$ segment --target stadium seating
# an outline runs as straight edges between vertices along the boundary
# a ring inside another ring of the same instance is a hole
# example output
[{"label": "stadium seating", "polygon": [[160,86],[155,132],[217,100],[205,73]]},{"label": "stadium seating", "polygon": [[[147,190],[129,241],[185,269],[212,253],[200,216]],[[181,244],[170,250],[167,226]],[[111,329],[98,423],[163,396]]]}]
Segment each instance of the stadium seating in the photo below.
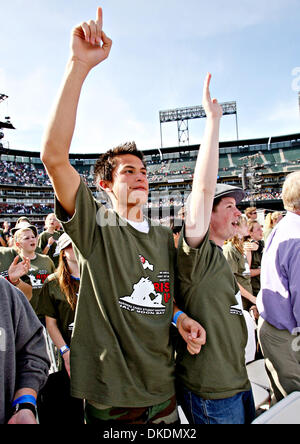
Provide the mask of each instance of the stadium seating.
[{"label": "stadium seating", "polygon": [[[230,183],[238,186],[242,185],[241,173],[243,165],[249,165],[249,156],[260,153],[251,164],[262,169],[263,179],[261,191],[252,192],[246,196],[245,202],[250,199],[258,202],[262,200],[276,200],[280,199],[281,188],[284,178],[289,172],[300,169],[300,134],[274,137],[269,144],[267,139],[228,142],[220,143],[219,178],[223,183]],[[0,209],[1,215],[0,222],[7,218],[13,221],[21,215],[29,214],[34,215],[35,220],[44,218],[53,207],[53,192],[51,184],[44,167],[39,157],[39,153],[1,148],[0,153]],[[177,147],[148,150],[144,152],[147,162],[150,191],[179,190],[183,193],[190,192],[197,153],[200,146],[194,145],[189,147]],[[93,165],[97,156],[79,154],[70,156],[71,163],[95,194],[96,190],[93,181]]]}]

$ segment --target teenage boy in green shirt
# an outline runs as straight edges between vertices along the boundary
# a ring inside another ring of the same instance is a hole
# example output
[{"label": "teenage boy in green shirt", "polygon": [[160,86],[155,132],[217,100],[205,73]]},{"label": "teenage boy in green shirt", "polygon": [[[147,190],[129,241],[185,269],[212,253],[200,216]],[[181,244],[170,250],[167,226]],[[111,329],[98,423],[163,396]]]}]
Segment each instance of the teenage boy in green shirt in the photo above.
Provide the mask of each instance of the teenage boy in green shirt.
[{"label": "teenage boy in green shirt", "polygon": [[222,110],[216,99],[211,99],[209,89],[211,76],[208,74],[203,94],[203,104],[207,117],[206,129],[195,167],[192,191],[188,202],[185,226],[179,242],[178,251],[178,271],[180,287],[176,300],[179,306],[190,316],[205,327],[207,334],[207,341],[200,354],[192,357],[187,354],[181,342],[178,349],[176,369],[183,409],[190,423],[207,424],[250,423],[254,418],[255,411],[250,383],[248,379],[245,362],[245,349],[247,342],[247,331],[239,288],[232,272],[222,252],[222,247],[226,239],[234,236],[238,219],[241,214],[236,205],[244,196],[243,190],[223,184],[216,185],[217,181],[219,150],[218,151],[219,128]]},{"label": "teenage boy in green shirt", "polygon": [[46,132],[41,156],[53,185],[56,196],[56,212],[65,230],[71,237],[81,273],[81,281],[71,347],[71,392],[73,396],[86,399],[87,422],[120,421],[128,423],[174,423],[178,421],[174,383],[174,370],[173,355],[170,339],[170,326],[173,314],[176,314],[178,330],[185,340],[190,353],[197,354],[205,342],[205,332],[199,324],[173,306],[175,249],[171,231],[159,225],[143,219],[142,205],[148,200],[148,182],[142,154],[131,144],[119,147],[101,156],[96,164],[95,173],[97,185],[106,191],[112,199],[114,211],[107,210],[95,201],[91,193],[69,161],[69,150],[75,126],[76,113],[82,85],[90,70],[108,57],[112,43],[102,30],[102,9],[98,8],[96,21],[81,24],[73,30],[71,41],[71,54],[61,92],[52,118]]}]

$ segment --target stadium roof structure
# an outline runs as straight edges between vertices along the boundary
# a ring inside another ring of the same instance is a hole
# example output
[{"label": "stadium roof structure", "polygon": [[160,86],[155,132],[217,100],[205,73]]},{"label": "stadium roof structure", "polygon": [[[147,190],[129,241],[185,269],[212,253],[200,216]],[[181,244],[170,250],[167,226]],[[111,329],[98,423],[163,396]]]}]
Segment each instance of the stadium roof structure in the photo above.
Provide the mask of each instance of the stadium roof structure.
[{"label": "stadium roof structure", "polygon": [[[219,145],[220,147],[220,152],[225,152],[233,147],[235,147],[239,152],[248,151],[249,147],[255,145],[271,145],[271,143],[275,143],[287,141],[290,141],[292,145],[298,145],[299,147],[300,133],[295,133],[291,134],[269,137],[248,139],[227,141],[221,141]],[[24,150],[12,148],[8,148],[0,147],[0,155],[4,154],[12,156],[21,156],[35,158],[40,158],[40,152],[38,151]],[[191,151],[199,149],[199,144],[194,144],[196,145],[166,147],[162,148],[162,155],[182,151]],[[100,150],[99,153],[88,153],[84,152],[80,153],[74,153],[70,152],[69,158],[74,160],[97,159],[100,154]],[[160,149],[157,147],[143,150],[143,147],[139,147],[145,156],[152,155],[159,155]]]},{"label": "stadium roof structure", "polygon": [[[206,114],[204,108],[201,106],[194,106],[190,107],[186,107],[162,111],[159,112],[160,127],[161,143],[161,147],[163,146],[162,137],[162,123],[174,122],[175,121],[177,122],[178,134],[178,142],[179,146],[183,144],[189,145],[189,137],[188,120],[202,118],[206,118]],[[220,104],[223,110],[223,115],[236,115],[236,127],[237,141],[238,137],[237,106],[235,101],[230,102],[225,102]]]}]

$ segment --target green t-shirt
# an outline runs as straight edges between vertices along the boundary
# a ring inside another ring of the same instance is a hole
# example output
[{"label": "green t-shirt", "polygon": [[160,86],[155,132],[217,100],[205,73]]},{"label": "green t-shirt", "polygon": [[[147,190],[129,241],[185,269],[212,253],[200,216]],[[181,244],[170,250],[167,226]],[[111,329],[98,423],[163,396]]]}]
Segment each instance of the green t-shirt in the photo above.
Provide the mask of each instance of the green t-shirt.
[{"label": "green t-shirt", "polygon": [[30,299],[30,303],[35,311],[37,312],[39,297],[43,284],[47,277],[55,271],[54,265],[51,259],[46,255],[36,253],[36,258],[30,260],[30,268],[27,275],[29,277],[32,288],[32,298]]},{"label": "green t-shirt", "polygon": [[[55,273],[48,276],[44,283],[43,287],[40,294],[38,308],[38,314],[42,316],[47,316],[56,319],[58,328],[67,345],[70,346],[72,333],[74,322],[75,311],[71,307],[66,298],[65,294],[61,291],[56,273]],[[79,281],[76,280],[77,292],[79,287]]]},{"label": "green t-shirt", "polygon": [[177,352],[176,367],[177,376],[180,383],[199,396],[206,399],[221,399],[230,397],[242,391],[249,390],[251,386],[248,379],[245,362],[245,349],[247,342],[247,329],[242,310],[243,310],[240,292],[233,274],[220,248],[213,242],[209,240],[208,232],[198,250],[189,247],[181,234],[178,250],[178,273],[180,289],[179,294],[175,296],[177,304],[191,317],[196,320],[206,329],[207,341],[198,355],[191,355],[187,350],[184,341],[180,340]]},{"label": "green t-shirt", "polygon": [[56,241],[58,240],[62,233],[57,231],[56,231],[52,234],[46,231],[44,231],[39,235],[38,244],[38,248],[40,248],[41,252],[43,252],[48,243],[49,238],[53,237],[55,241],[50,247],[47,253],[47,256],[49,256],[53,262],[55,266],[55,268],[57,268],[59,260],[59,256],[56,252],[57,243]]},{"label": "green t-shirt", "polygon": [[81,181],[76,198],[76,208],[74,216],[67,222],[68,217],[56,199],[56,213],[73,242],[73,246],[80,268],[80,287],[71,346],[71,392],[73,396],[110,406],[127,407],[145,407],[164,402],[174,395],[174,369],[173,352],[170,340],[170,326],[173,312],[175,247],[171,231],[165,227],[151,223],[149,233],[141,233],[127,223],[114,212],[106,209],[95,201],[88,187]]},{"label": "green t-shirt", "polygon": [[[250,270],[248,262],[246,257],[230,242],[229,242],[223,246],[223,252],[225,257],[229,264],[232,271],[236,278],[237,282],[251,294],[253,294],[252,290]],[[245,310],[249,310],[253,305],[250,301],[242,296],[243,306]]]}]

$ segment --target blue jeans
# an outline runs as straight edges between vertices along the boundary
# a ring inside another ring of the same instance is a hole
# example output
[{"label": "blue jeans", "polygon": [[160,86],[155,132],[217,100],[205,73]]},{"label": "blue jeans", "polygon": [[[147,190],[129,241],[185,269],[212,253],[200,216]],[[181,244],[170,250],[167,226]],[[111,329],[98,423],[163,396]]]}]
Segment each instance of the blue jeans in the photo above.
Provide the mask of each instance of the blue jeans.
[{"label": "blue jeans", "polygon": [[192,392],[184,388],[179,399],[179,402],[190,424],[250,424],[255,418],[255,408],[252,390],[238,393],[238,394],[230,398],[211,400],[206,400],[196,395]]}]

